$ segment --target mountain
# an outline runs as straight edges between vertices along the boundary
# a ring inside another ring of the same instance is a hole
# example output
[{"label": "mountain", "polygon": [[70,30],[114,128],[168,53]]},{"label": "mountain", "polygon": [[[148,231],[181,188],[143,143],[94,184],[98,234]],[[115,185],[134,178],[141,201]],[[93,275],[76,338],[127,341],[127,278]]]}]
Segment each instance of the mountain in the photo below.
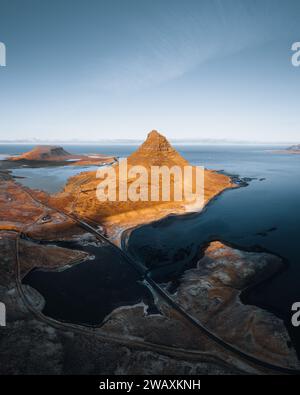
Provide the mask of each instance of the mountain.
[{"label": "mountain", "polygon": [[[97,178],[96,172],[87,172],[78,174],[68,180],[63,192],[51,197],[52,205],[64,210],[68,210],[83,218],[90,218],[106,228],[107,233],[112,237],[119,237],[123,230],[143,223],[147,223],[164,217],[172,213],[182,214],[188,211],[199,211],[204,206],[196,201],[174,200],[174,186],[177,181],[172,174],[170,178],[170,198],[166,201],[162,198],[161,189],[161,179],[159,183],[159,189],[155,186],[160,192],[157,200],[151,198],[151,174],[141,180],[137,189],[147,191],[148,195],[146,199],[138,199],[134,201],[130,199],[119,200],[120,185],[125,186],[120,177],[121,162],[113,165],[112,169],[116,172],[116,179],[108,179],[108,188],[116,188],[116,200],[99,201],[96,194],[102,179]],[[127,164],[128,175],[134,166],[142,166],[148,170],[153,166],[166,166],[170,168],[177,165],[180,169],[190,164],[171,145],[165,137],[156,131],[151,131],[144,143],[133,153],[128,157]],[[225,189],[233,187],[230,177],[204,169],[204,204]],[[135,182],[139,177],[128,176],[125,181],[127,190],[135,186]],[[195,190],[195,177],[193,177],[192,183],[193,193]],[[192,166],[192,173],[196,174],[196,167]]]},{"label": "mountain", "polygon": [[[115,162],[117,158],[98,154],[90,156],[82,155],[74,155],[66,151],[63,147],[59,146],[45,145],[41,145],[37,146],[30,151],[22,154],[18,156],[8,157],[6,160],[10,161],[30,163],[35,164],[38,162],[42,162],[46,165],[52,162],[65,162],[62,164],[71,165],[100,165]],[[37,164],[42,165],[41,163]]]},{"label": "mountain", "polygon": [[40,145],[42,146],[37,146],[30,151],[22,154],[19,156],[11,157],[8,159],[15,161],[23,160],[34,161],[48,161],[67,160],[72,155],[66,151],[61,147],[60,146]]},{"label": "mountain", "polygon": [[288,151],[299,152],[300,154],[300,144],[296,144],[298,145],[293,145],[287,148]]},{"label": "mountain", "polygon": [[157,166],[161,166],[165,165],[170,166],[176,165],[179,166],[183,166],[188,165],[188,161],[183,158],[171,145],[168,141],[165,136],[161,135],[158,131],[154,130],[148,134],[147,138],[141,146],[133,153],[128,157],[128,164],[133,165]]}]

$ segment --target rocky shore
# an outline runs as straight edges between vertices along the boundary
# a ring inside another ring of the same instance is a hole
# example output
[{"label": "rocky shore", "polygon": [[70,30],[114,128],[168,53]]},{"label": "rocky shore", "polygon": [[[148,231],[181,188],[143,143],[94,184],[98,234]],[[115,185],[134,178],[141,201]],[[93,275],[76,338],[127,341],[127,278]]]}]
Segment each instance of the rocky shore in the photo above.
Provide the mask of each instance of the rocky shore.
[{"label": "rocky shore", "polygon": [[273,152],[278,153],[295,154],[300,154],[300,144],[297,144],[290,146],[284,149],[277,150],[273,150]]},{"label": "rocky shore", "polygon": [[291,344],[287,330],[282,320],[267,311],[257,307],[243,304],[241,300],[241,292],[257,282],[269,278],[283,268],[284,262],[276,256],[268,253],[260,252],[246,252],[228,246],[217,241],[209,244],[205,250],[204,255],[199,261],[196,268],[186,271],[182,277],[178,288],[174,296],[177,303],[206,326],[212,332],[224,340],[247,353],[274,364],[287,367],[300,366],[296,353]]},{"label": "rocky shore", "polygon": [[[95,192],[97,181],[93,172],[80,174],[70,179],[63,192],[52,197],[40,191],[32,191],[20,186],[6,173],[0,180],[0,299],[7,306],[7,327],[0,327],[0,357],[7,362],[0,365],[0,374],[31,374],[35,373],[58,374],[194,374],[271,373],[266,370],[244,361],[224,349],[195,328],[152,290],[160,314],[149,314],[145,305],[125,306],[115,309],[105,320],[102,326],[95,330],[50,321],[41,314],[46,302],[39,293],[29,286],[22,287],[31,308],[25,303],[16,283],[16,239],[20,231],[30,236],[31,240],[20,239],[20,278],[37,266],[54,270],[88,260],[86,252],[48,245],[45,241],[85,239],[87,235],[71,219],[47,205],[91,219],[105,228],[107,233],[117,241],[124,229],[159,219],[172,213],[181,214],[189,211],[188,204],[174,202],[150,204],[146,202],[101,203],[96,199]],[[274,255],[261,252],[245,252],[216,241],[207,246],[196,267],[185,272],[180,279],[176,292],[171,295],[175,302],[220,338],[247,353],[267,362],[289,368],[299,368],[299,363],[283,322],[272,314],[257,307],[243,304],[240,297],[243,291],[260,279],[269,277],[282,268],[283,261]],[[165,138],[156,132],[151,132],[143,145],[129,157],[129,167],[141,162],[145,166],[169,164],[183,166],[187,163],[170,145]],[[227,188],[235,187],[229,176],[205,170],[205,203]],[[93,236],[89,235],[87,242],[92,242]]]},{"label": "rocky shore", "polygon": [[[219,374],[266,373],[270,372],[242,360],[215,343],[190,324],[158,296],[156,302],[161,314],[148,314],[146,305],[126,306],[115,309],[106,319],[104,325],[97,330],[81,329],[77,330],[71,326],[56,324],[32,314],[25,304],[16,287],[15,278],[15,233],[2,231],[0,235],[0,246],[5,258],[1,265],[0,299],[5,302],[7,309],[7,327],[0,329],[0,355],[7,362],[0,365],[0,373],[89,374]],[[240,292],[262,277],[266,278],[281,268],[283,263],[275,256],[264,253],[254,253],[237,250],[215,241],[207,247],[196,268],[185,272],[173,297],[176,302],[218,336],[241,350],[268,362],[291,368],[299,368],[299,363],[282,321],[271,314],[254,306],[243,305],[240,300]],[[21,240],[21,252],[22,276],[33,267],[40,266],[55,268],[85,260],[89,257],[80,251],[36,244],[31,241]],[[27,299],[37,312],[41,312],[45,302],[38,292],[26,285],[23,289]]]},{"label": "rocky shore", "polygon": [[[16,282],[16,232],[0,231],[1,260],[0,273],[0,300],[6,305],[7,317],[7,327],[0,327],[0,357],[5,363],[0,364],[0,374],[150,374],[169,373],[180,374],[220,373],[227,374],[240,373],[242,369],[238,361],[232,363],[225,354],[219,353],[212,343],[211,346],[179,317],[174,316],[168,306],[159,305],[163,314],[148,315],[146,306],[140,305],[116,309],[108,318],[104,326],[95,331],[84,327],[76,329],[72,326],[49,320],[40,314],[45,305],[45,301],[41,295],[28,285],[22,285],[23,292],[27,300],[26,304],[18,290]],[[56,268],[84,261],[88,258],[84,252],[37,244],[32,241],[20,240],[21,274],[22,278],[33,267]],[[28,310],[27,302],[32,306]],[[33,307],[36,313],[31,312]],[[198,340],[194,340],[195,335]]]}]

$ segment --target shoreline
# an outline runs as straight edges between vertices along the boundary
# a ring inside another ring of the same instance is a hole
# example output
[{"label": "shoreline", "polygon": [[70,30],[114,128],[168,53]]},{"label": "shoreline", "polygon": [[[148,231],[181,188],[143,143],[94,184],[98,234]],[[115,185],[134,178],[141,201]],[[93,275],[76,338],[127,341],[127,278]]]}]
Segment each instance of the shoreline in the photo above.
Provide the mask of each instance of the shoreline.
[{"label": "shoreline", "polygon": [[[210,204],[218,198],[221,194],[227,190],[234,189],[238,187],[246,186],[244,185],[235,185],[230,188],[228,188],[224,189],[217,194],[211,199],[207,201],[204,208],[199,212],[187,213],[185,214],[188,215],[198,215],[199,213],[201,214],[204,210],[208,208],[209,204]],[[171,213],[173,214],[169,214],[169,216],[178,217],[182,217],[182,215],[178,215],[175,213]],[[169,217],[168,216],[160,219],[162,222],[165,218]],[[142,224],[138,225],[141,226],[142,226]],[[153,221],[151,222],[155,222],[157,221]]]},{"label": "shoreline", "polygon": [[273,153],[286,154],[290,154],[295,155],[300,154],[300,149],[299,151],[295,150],[269,150],[269,152]]},{"label": "shoreline", "polygon": [[[270,283],[273,279],[278,277],[289,269],[290,263],[288,259],[279,254],[259,245],[255,245],[247,247],[216,237],[209,237],[201,246],[198,257],[194,259],[195,262],[183,272],[195,266],[196,261],[200,259],[199,257],[203,256],[205,250],[210,243],[217,241],[227,246],[243,252],[253,252],[270,254],[281,259],[283,266],[274,273],[270,274],[263,272],[254,282],[254,283],[248,286],[241,292],[240,299],[242,304],[246,305],[255,306],[266,311],[275,316],[282,321],[289,335],[291,343],[299,356],[300,361],[300,357],[299,342],[292,333],[293,329],[290,324],[288,317],[279,310],[267,303],[252,303],[250,299],[252,294],[257,288]],[[121,248],[127,253],[131,233],[144,226],[150,225],[153,223],[158,224],[172,217],[179,221],[189,216],[201,216],[218,197],[227,191],[248,186],[239,184],[232,188],[227,188],[215,196],[206,203],[202,210],[198,212],[178,214],[174,213],[158,220],[152,221],[146,224],[142,224],[126,229],[122,232],[121,243]],[[151,273],[151,271],[157,272],[167,266],[175,265],[171,263],[166,265],[162,265],[158,267],[148,268],[148,272]],[[175,289],[179,286],[176,284]]]},{"label": "shoreline", "polygon": [[[225,188],[220,191],[206,202],[204,204],[202,208],[197,211],[186,211],[182,213],[170,213],[164,217],[158,219],[154,219],[146,223],[142,223],[122,230],[120,236],[119,242],[119,246],[125,251],[127,250],[127,242],[130,235],[133,231],[142,227],[143,226],[151,225],[153,223],[158,223],[162,221],[166,220],[171,217],[176,217],[181,218],[189,216],[195,216],[203,214],[209,207],[209,205],[219,198],[225,192],[237,189],[246,187],[250,184],[246,183],[243,183],[243,179],[238,175],[232,175],[229,173],[221,173],[224,171],[218,171],[210,170],[219,174],[223,174],[229,177],[232,182],[232,186]],[[236,179],[242,181],[241,183],[236,183]]]},{"label": "shoreline", "polygon": [[[115,315],[119,308],[117,310],[115,309],[110,313],[113,317]],[[91,325],[87,324],[89,325],[84,324],[80,324],[80,326],[84,325],[82,326],[87,327]],[[134,306],[128,306],[128,309],[130,310],[134,308]],[[127,306],[128,305],[123,305],[125,306],[120,306],[126,308]],[[266,275],[264,272],[264,276]],[[192,318],[193,320],[195,319],[193,318]],[[105,324],[106,323],[102,324],[105,325]],[[242,301],[241,302],[244,304]],[[187,314],[190,316],[188,313]],[[261,253],[261,250],[260,251]]]},{"label": "shoreline", "polygon": [[[114,216],[108,217],[111,218],[108,222],[104,221],[103,226],[109,237],[116,244],[123,249],[123,240],[124,234],[130,233],[136,229],[156,222],[162,221],[170,217],[177,216],[179,217],[191,215],[196,215],[200,214],[206,210],[208,206],[212,202],[225,192],[231,190],[248,186],[248,182],[238,175],[234,175],[226,174],[225,172],[206,169],[209,173],[213,173],[226,176],[230,179],[230,184],[219,191],[211,197],[207,199],[201,207],[195,207],[195,203],[190,203],[192,204],[182,202],[182,205],[176,206],[172,208],[165,208],[163,204],[151,207],[123,213],[115,216],[119,218],[127,215],[131,212],[136,213],[139,218],[144,213],[150,212],[156,209],[160,210],[158,216],[150,215],[150,219],[141,222],[137,220],[130,222],[125,221],[121,226],[115,225],[113,221]],[[164,215],[160,215],[165,212],[168,212]],[[252,180],[248,179],[246,180],[250,181]]]}]

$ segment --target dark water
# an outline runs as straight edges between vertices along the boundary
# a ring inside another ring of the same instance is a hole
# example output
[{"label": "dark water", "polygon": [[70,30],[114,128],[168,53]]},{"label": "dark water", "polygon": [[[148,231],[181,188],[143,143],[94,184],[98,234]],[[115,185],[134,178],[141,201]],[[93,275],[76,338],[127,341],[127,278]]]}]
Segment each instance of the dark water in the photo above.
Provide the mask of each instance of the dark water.
[{"label": "dark water", "polygon": [[287,269],[269,281],[257,287],[247,294],[246,301],[272,311],[285,320],[293,338],[299,344],[300,330],[289,326],[292,304],[300,299],[300,253],[299,249],[300,223],[300,156],[275,153],[267,151],[271,147],[206,147],[199,150],[195,149],[189,154],[194,163],[201,164],[213,169],[223,169],[230,173],[257,179],[250,182],[248,187],[227,191],[211,202],[203,213],[179,217],[173,217],[139,228],[132,232],[128,242],[128,249],[131,254],[145,263],[150,268],[155,269],[153,272],[157,279],[163,281],[167,275],[178,276],[183,269],[193,264],[197,258],[202,247],[207,241],[215,239],[223,240],[241,247],[248,248],[259,246],[283,257],[288,263]]},{"label": "dark water", "polygon": [[[97,170],[98,166],[75,166],[69,165],[67,166],[56,166],[35,168],[23,167],[19,167],[12,170],[12,175],[19,177],[18,182],[30,188],[43,190],[49,193],[55,193],[62,190],[68,179],[69,178],[83,171],[93,171]],[[99,154],[112,155],[122,157],[128,156],[137,146],[119,145],[105,145],[101,146],[95,145],[64,145],[65,150],[70,153],[86,155],[91,154]],[[10,155],[18,155],[33,149],[35,145],[24,145],[0,144],[0,160]]]},{"label": "dark water", "polygon": [[108,245],[95,246],[89,245],[81,246],[77,243],[62,242],[55,244],[65,248],[81,249],[94,255],[95,259],[86,261],[62,271],[52,271],[40,269],[33,270],[24,278],[23,283],[31,285],[45,297],[46,303],[43,313],[53,318],[67,322],[94,325],[99,325],[109,313],[118,307],[132,305],[143,302],[148,312],[155,311],[151,294],[148,290],[140,281],[140,276],[138,272],[124,261],[123,257]]},{"label": "dark water", "polygon": [[[300,156],[272,152],[271,149],[279,149],[284,147],[254,146],[182,146],[175,147],[192,163],[216,170],[223,170],[228,173],[253,178],[248,187],[227,191],[209,204],[203,213],[177,217],[171,217],[139,228],[132,232],[128,242],[128,251],[135,257],[141,260],[151,269],[158,280],[163,281],[167,276],[178,277],[184,269],[193,265],[198,257],[202,247],[209,240],[220,239],[244,248],[260,247],[283,257],[288,263],[287,269],[266,283],[257,287],[247,295],[247,303],[252,303],[272,311],[289,323],[291,314],[290,310],[293,303],[300,300],[300,256],[299,251],[300,219]],[[88,283],[95,284],[93,290],[97,293],[97,276],[94,271],[89,271],[90,262],[60,273],[47,273],[43,281],[44,292],[50,292],[49,289],[61,281],[60,299],[52,302],[53,310],[61,310],[65,299],[71,300],[79,291],[82,277]],[[64,147],[74,153],[104,153],[124,157],[134,151],[136,146],[82,146]],[[99,297],[99,309],[105,308],[100,304],[110,304],[110,293],[106,298]],[[23,152],[30,147],[20,146],[10,150],[12,154]],[[87,298],[84,294],[87,288],[81,288],[82,308],[87,302]],[[292,337],[299,339],[299,330],[292,330]],[[107,280],[114,289],[115,285],[113,277]],[[92,313],[86,315],[86,321],[92,322]],[[41,286],[40,278],[35,284],[35,288]],[[123,293],[130,293],[130,285]],[[0,145],[0,154],[5,149]],[[118,270],[111,272],[116,276]],[[99,286],[99,295],[103,292]]]},{"label": "dark water", "polygon": [[35,168],[19,168],[11,170],[12,175],[18,177],[18,182],[27,187],[34,189],[38,189],[52,194],[58,192],[63,189],[68,179],[73,176],[81,172],[86,171],[93,171],[97,170],[98,166],[75,166],[70,165],[66,166],[58,166]]}]

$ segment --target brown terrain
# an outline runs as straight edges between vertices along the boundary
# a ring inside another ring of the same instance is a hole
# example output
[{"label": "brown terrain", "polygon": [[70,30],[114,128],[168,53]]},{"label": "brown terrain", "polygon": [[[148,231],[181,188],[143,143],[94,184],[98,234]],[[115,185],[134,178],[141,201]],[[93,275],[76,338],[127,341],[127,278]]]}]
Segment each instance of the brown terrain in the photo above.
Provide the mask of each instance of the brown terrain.
[{"label": "brown terrain", "polygon": [[[138,305],[128,308],[119,308],[114,311],[104,328],[93,331],[87,328],[78,329],[45,320],[39,315],[45,304],[43,297],[35,290],[29,286],[22,286],[26,298],[30,306],[30,310],[18,290],[15,278],[16,252],[16,233],[2,231],[0,234],[1,262],[0,291],[0,300],[5,303],[7,314],[7,327],[0,327],[0,359],[6,363],[0,363],[0,374],[147,374],[163,374],[222,373],[229,374],[241,372],[242,368],[238,361],[234,361],[208,342],[192,328],[171,313],[165,305],[165,315],[145,315],[144,306]],[[42,266],[52,268],[86,260],[86,256],[79,252],[44,246],[40,248],[22,240],[20,247],[21,251],[22,277],[31,267]],[[250,371],[256,371],[250,367]]]},{"label": "brown terrain", "polygon": [[39,195],[45,196],[42,193],[30,191],[18,184],[12,179],[6,180],[0,179],[0,230],[23,232],[33,237],[46,240],[52,239],[56,240],[61,238],[63,239],[74,234],[74,222],[65,216],[41,204],[31,196],[39,197]]},{"label": "brown terrain", "polygon": [[296,144],[296,145],[289,146],[288,148],[279,150],[273,150],[273,152],[289,154],[300,154],[300,144]]},{"label": "brown terrain", "polygon": [[41,162],[41,164],[48,164],[52,162],[62,162],[66,165],[77,165],[81,166],[86,165],[98,165],[107,164],[115,161],[117,159],[114,157],[97,154],[89,156],[81,155],[73,155],[63,149],[62,147],[58,146],[45,145],[43,146],[38,146],[30,151],[25,153],[18,156],[12,156],[7,158],[6,160],[19,163],[29,164],[33,164],[37,162]]},{"label": "brown terrain", "polygon": [[[188,211],[199,211],[203,206],[195,206],[195,202],[175,201],[172,192],[170,201],[163,201],[161,195],[158,201],[137,201],[135,202],[128,200],[124,202],[120,201],[108,201],[102,202],[97,199],[96,195],[97,187],[100,181],[96,176],[96,172],[82,173],[70,178],[63,192],[51,197],[50,204],[58,208],[73,212],[80,217],[85,218],[89,218],[99,223],[106,228],[107,234],[118,242],[121,234],[124,230],[135,226],[159,219],[173,213],[182,214]],[[181,168],[189,164],[170,144],[167,139],[156,131],[153,131],[148,134],[146,141],[132,154],[128,158],[128,172],[134,165],[144,166],[150,172],[151,166],[177,166]],[[206,203],[221,192],[228,188],[231,188],[235,186],[229,177],[209,170],[204,170],[204,203]],[[119,164],[115,164],[114,167],[117,173],[117,197],[119,192],[119,183],[118,172]],[[149,192],[151,179],[149,175],[146,185],[143,182],[143,187],[148,187]],[[127,181],[127,189],[133,183],[134,179],[129,178]],[[173,191],[174,183],[174,178],[171,177],[171,191]]]},{"label": "brown terrain", "polygon": [[[0,247],[2,252],[0,286],[0,300],[5,303],[7,311],[7,326],[0,329],[0,355],[5,364],[0,364],[0,374],[186,374],[210,374],[271,373],[269,371],[242,360],[219,346],[186,321],[157,295],[157,306],[162,314],[146,314],[147,308],[143,303],[132,306],[126,306],[115,309],[105,321],[103,326],[93,331],[87,328],[62,325],[58,322],[50,322],[40,314],[45,304],[43,297],[35,290],[27,285],[22,287],[27,300],[26,304],[17,289],[15,276],[16,254],[16,233],[1,231],[0,236]],[[242,304],[239,297],[241,291],[262,275],[266,277],[281,267],[282,263],[277,257],[267,254],[241,252],[216,242],[210,245],[196,268],[186,272],[181,279],[179,287],[174,297],[177,302],[217,335],[244,351],[268,362],[294,368],[299,366],[294,350],[288,346],[289,338],[283,323],[273,315],[259,308]],[[42,266],[52,270],[85,261],[90,257],[79,251],[44,245],[37,245],[32,241],[21,240],[19,248],[21,263],[21,278],[33,267]]]},{"label": "brown terrain", "polygon": [[300,144],[296,144],[298,145],[295,145],[288,147],[285,151],[289,153],[298,154],[300,154]]},{"label": "brown terrain", "polygon": [[[46,301],[36,290],[27,285],[20,286],[20,281],[32,268],[41,267],[50,270],[61,270],[78,263],[87,264],[92,257],[83,251],[38,243],[39,240],[84,240],[88,243],[95,243],[94,235],[86,234],[76,223],[54,207],[74,213],[84,218],[90,217],[100,225],[105,226],[108,234],[116,235],[117,231],[161,218],[171,213],[185,213],[189,208],[177,202],[100,202],[96,199],[95,190],[99,181],[93,172],[80,174],[70,179],[63,193],[52,196],[20,186],[6,171],[0,177],[0,301],[5,303],[7,311],[7,327],[0,327],[0,359],[6,363],[0,365],[0,374],[31,374],[35,373],[58,374],[222,374],[247,373],[271,373],[246,361],[223,349],[188,322],[153,291],[160,314],[147,314],[147,307],[143,303],[133,306],[125,306],[115,309],[100,328],[93,330],[80,326],[65,325],[57,321],[52,321],[41,314]],[[245,305],[240,300],[241,292],[259,279],[266,278],[279,270],[283,264],[280,259],[270,254],[246,252],[235,249],[215,241],[207,247],[196,268],[186,271],[180,279],[177,291],[172,297],[178,304],[222,339],[248,353],[271,363],[294,368],[299,366],[294,349],[289,346],[289,337],[283,322],[270,313],[257,307]],[[183,166],[187,163],[158,132],[151,132],[143,145],[129,157],[129,167],[139,163],[148,166],[165,164]],[[234,187],[229,177],[205,169],[205,203],[225,189]],[[20,232],[30,236],[30,240],[18,239]]]},{"label": "brown terrain", "polygon": [[[91,172],[82,172],[75,176],[70,178],[62,192],[51,196],[41,191],[32,190],[18,185],[12,177],[8,179],[3,176],[0,185],[0,225],[2,229],[20,230],[25,227],[30,236],[49,240],[66,237],[74,232],[74,222],[61,213],[64,212],[74,214],[84,219],[91,219],[106,229],[106,233],[118,243],[123,230],[145,223],[160,219],[172,213],[183,214],[191,209],[198,210],[202,209],[184,201],[174,201],[172,193],[170,202],[152,201],[101,202],[97,199],[96,192],[100,180],[96,176],[96,171]],[[153,130],[139,149],[128,157],[128,169],[136,165],[141,165],[148,169],[152,166],[161,166],[165,165],[170,168],[175,165],[182,168],[189,164],[169,143],[166,138]],[[205,169],[204,174],[204,202],[206,203],[225,189],[235,187],[230,178],[224,175]],[[38,158],[33,150],[16,158]],[[118,171],[119,164],[115,162],[112,166]],[[171,178],[171,191],[174,184],[174,178]],[[60,213],[55,212],[51,207],[59,209]],[[132,179],[128,179],[128,186],[132,183]]]},{"label": "brown terrain", "polygon": [[268,278],[281,269],[284,264],[281,259],[271,254],[262,252],[247,252],[232,248],[220,242],[213,242],[206,248],[203,258],[198,261],[197,268],[186,271],[181,279],[176,296],[176,301],[201,322],[212,332],[231,344],[235,344],[239,349],[275,364],[288,367],[296,367],[299,363],[295,350],[291,348],[289,336],[282,320],[267,311],[257,307],[243,304],[240,298],[241,292],[251,285]]}]

